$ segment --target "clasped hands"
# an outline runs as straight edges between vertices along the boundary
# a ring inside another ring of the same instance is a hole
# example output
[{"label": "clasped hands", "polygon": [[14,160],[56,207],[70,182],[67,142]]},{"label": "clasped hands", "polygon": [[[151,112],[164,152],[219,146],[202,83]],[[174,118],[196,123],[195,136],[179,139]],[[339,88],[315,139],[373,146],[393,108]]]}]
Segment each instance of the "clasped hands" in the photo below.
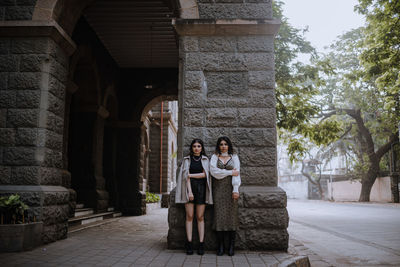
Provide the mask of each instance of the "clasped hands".
[{"label": "clasped hands", "polygon": [[[232,171],[232,176],[239,176],[240,174],[240,173],[235,167]],[[239,193],[235,192],[233,192],[232,195],[232,199],[236,200],[239,199]],[[192,201],[194,200],[194,196],[192,192],[189,192],[189,200]],[[191,177],[190,173],[189,172],[187,179],[189,180]]]},{"label": "clasped hands", "polygon": [[[240,173],[235,167],[232,171],[232,176],[239,176],[240,174]],[[239,199],[239,193],[235,192],[233,192],[232,195],[232,199],[236,200]]]}]

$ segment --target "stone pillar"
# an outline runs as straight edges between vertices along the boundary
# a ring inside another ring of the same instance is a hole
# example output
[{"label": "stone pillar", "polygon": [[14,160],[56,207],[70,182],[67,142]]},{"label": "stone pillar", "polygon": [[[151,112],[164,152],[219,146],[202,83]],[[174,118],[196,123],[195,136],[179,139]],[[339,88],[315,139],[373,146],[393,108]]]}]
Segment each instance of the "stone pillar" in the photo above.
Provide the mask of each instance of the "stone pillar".
[{"label": "stone pillar", "polygon": [[97,117],[95,123],[95,131],[93,150],[94,172],[96,183],[96,188],[95,186],[96,194],[96,207],[95,207],[97,211],[103,211],[107,210],[108,206],[109,195],[105,188],[105,179],[103,175],[103,155],[104,133],[104,129],[105,119],[109,116],[109,112],[103,107],[101,105],[97,111]]},{"label": "stone pillar", "polygon": [[[193,138],[203,138],[209,155],[213,152],[218,137],[224,135],[230,137],[241,160],[241,169],[242,185],[240,189],[239,212],[240,228],[237,234],[237,248],[255,250],[259,249],[284,250],[288,249],[288,214],[286,208],[286,193],[277,186],[275,93],[274,88],[274,35],[278,31],[280,22],[272,19],[271,0],[251,3],[210,3],[202,1],[198,4],[200,19],[177,19],[172,22],[180,37],[181,81],[179,91],[182,119],[179,126],[181,133],[179,141],[180,151],[185,151]],[[169,248],[178,248],[183,246],[185,237],[184,222],[184,207],[171,203],[170,209],[168,242]],[[213,236],[211,229],[212,207],[206,210],[206,246],[210,249],[214,249]],[[172,192],[171,202],[175,201]],[[194,230],[194,240],[197,234]]]},{"label": "stone pillar", "polygon": [[103,175],[103,156],[104,134],[104,121],[109,115],[108,111],[102,106],[96,107],[82,107],[71,114],[71,134],[70,139],[72,143],[69,153],[69,157],[71,161],[69,164],[72,175],[72,186],[77,192],[77,198],[88,207],[94,208],[97,211],[103,211],[107,209],[108,205],[109,194],[105,189],[105,179]]},{"label": "stone pillar", "polygon": [[144,123],[143,121],[141,127],[140,146],[139,167],[139,187],[141,191],[147,191],[147,182],[148,174],[147,176],[148,168],[148,157],[149,153],[148,140],[148,129],[150,122],[148,118],[149,117],[146,117]]},{"label": "stone pillar", "polygon": [[65,89],[68,65],[68,58],[75,49],[74,43],[64,31],[54,22],[38,22],[34,24],[23,21],[8,21],[0,23],[0,191],[1,195],[19,193],[33,211],[38,221],[43,221],[44,225],[42,238],[44,242],[49,242],[66,237],[67,229],[69,191],[62,184],[62,162]]},{"label": "stone pillar", "polygon": [[63,147],[63,159],[62,182],[62,186],[68,189],[69,193],[69,217],[74,217],[75,210],[76,206],[77,195],[75,190],[71,186],[71,174],[68,170],[68,149],[69,133],[70,111],[71,106],[72,94],[75,93],[78,88],[76,84],[70,80],[67,82],[66,89],[65,103],[64,122]]},{"label": "stone pillar", "polygon": [[117,152],[116,169],[118,200],[119,202],[117,206],[124,215],[142,215],[146,213],[145,193],[139,187],[138,171],[140,146],[140,135],[141,127],[131,122],[120,122],[114,122],[112,126],[116,128],[117,136]]}]

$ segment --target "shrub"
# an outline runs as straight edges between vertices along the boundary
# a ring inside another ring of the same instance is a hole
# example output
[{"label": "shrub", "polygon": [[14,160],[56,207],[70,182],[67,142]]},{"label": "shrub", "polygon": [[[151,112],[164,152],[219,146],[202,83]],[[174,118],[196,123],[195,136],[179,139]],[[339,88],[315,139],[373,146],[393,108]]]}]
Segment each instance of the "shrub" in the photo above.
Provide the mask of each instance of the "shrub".
[{"label": "shrub", "polygon": [[30,222],[35,220],[35,216],[28,216],[28,207],[20,198],[21,197],[17,194],[12,195],[0,197],[0,224],[18,224]]},{"label": "shrub", "polygon": [[155,203],[160,201],[160,197],[156,194],[148,192],[146,192],[146,203]]}]

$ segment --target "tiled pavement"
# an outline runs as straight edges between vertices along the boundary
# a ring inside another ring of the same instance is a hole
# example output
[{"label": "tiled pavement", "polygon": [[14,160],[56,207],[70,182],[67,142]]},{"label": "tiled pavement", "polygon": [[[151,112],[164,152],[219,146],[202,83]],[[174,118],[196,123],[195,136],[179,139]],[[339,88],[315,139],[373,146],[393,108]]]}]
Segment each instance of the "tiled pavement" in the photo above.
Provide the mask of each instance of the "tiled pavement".
[{"label": "tiled pavement", "polygon": [[[135,217],[123,217],[115,219],[110,223],[95,227],[71,234],[67,239],[46,245],[27,252],[17,253],[6,253],[0,254],[0,266],[242,266],[286,266],[294,260],[302,257],[298,255],[307,255],[312,253],[295,240],[290,240],[290,247],[288,253],[276,252],[259,252],[237,251],[234,257],[224,256],[217,257],[213,251],[207,251],[204,256],[194,255],[188,256],[181,251],[167,250],[166,241],[168,228],[167,219],[167,209],[152,210],[148,215]],[[311,266],[328,266],[318,259],[314,259],[318,264]]]}]

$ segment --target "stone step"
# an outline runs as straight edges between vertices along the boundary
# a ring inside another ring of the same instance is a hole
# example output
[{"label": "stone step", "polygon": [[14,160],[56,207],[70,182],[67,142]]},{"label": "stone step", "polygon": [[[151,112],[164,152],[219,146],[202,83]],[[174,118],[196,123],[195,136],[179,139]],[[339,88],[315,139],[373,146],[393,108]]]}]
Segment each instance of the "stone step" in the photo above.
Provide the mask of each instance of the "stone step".
[{"label": "stone step", "polygon": [[91,222],[91,223],[69,226],[68,230],[68,234],[72,234],[72,233],[76,232],[90,228],[106,224],[111,223],[118,219],[122,214],[118,212],[115,212],[113,216],[115,216],[112,218],[99,221]]},{"label": "stone step", "polygon": [[84,215],[76,217],[70,218],[68,221],[69,228],[76,226],[83,225],[99,221],[101,221],[112,218],[118,217],[122,215],[120,212],[116,212],[112,211],[110,212],[106,212],[94,214]]},{"label": "stone step", "polygon": [[84,204],[80,203],[78,204],[76,204],[76,209],[79,209],[84,208]]},{"label": "stone step", "polygon": [[75,210],[74,217],[77,217],[87,215],[93,214],[94,212],[92,208],[76,208]]}]

